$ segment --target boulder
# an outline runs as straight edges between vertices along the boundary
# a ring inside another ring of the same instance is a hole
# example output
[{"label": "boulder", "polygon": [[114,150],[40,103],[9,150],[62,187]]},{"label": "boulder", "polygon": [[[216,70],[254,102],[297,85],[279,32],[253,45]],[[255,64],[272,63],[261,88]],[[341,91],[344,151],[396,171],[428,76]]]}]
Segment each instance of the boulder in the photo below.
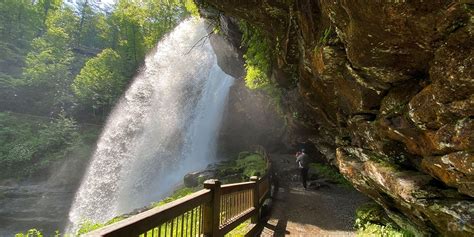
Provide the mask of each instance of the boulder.
[{"label": "boulder", "polygon": [[474,204],[471,200],[465,199],[462,195],[450,194],[450,190],[446,188],[440,188],[434,185],[433,178],[429,175],[416,171],[405,170],[397,166],[384,161],[388,159],[379,159],[381,155],[364,149],[352,147],[342,147],[337,149],[336,155],[339,168],[341,173],[349,180],[353,183],[355,188],[367,194],[386,209],[390,211],[394,205],[408,216],[410,222],[415,223],[427,235],[439,232],[447,236],[472,236],[474,233],[474,216],[472,210],[474,210]]},{"label": "boulder", "polygon": [[203,170],[205,171],[201,171],[193,172],[189,173],[184,176],[183,180],[185,187],[191,188],[192,187],[196,187],[202,184],[204,180],[210,179],[215,177],[215,172],[212,170]]}]

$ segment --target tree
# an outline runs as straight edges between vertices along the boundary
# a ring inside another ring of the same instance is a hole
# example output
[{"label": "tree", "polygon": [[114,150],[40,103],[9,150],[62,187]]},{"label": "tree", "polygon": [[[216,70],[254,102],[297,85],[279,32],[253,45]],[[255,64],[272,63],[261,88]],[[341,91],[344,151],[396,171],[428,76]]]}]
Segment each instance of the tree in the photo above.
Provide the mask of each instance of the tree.
[{"label": "tree", "polygon": [[60,8],[63,2],[62,0],[39,0],[36,5],[37,6],[37,10],[41,17],[43,24],[43,26],[46,26],[46,21],[50,12],[51,11],[56,10]]},{"label": "tree", "polygon": [[69,47],[73,46],[72,44],[74,40],[73,37],[77,29],[77,24],[79,20],[78,16],[75,13],[72,9],[66,7],[61,9],[51,12],[48,17],[46,21],[46,27],[49,29],[59,29],[67,35]]},{"label": "tree", "polygon": [[27,56],[26,61],[27,65],[23,72],[28,85],[35,88],[43,95],[40,102],[46,107],[51,107],[56,108],[52,112],[57,112],[62,109],[64,109],[66,104],[71,102],[70,94],[70,86],[72,77],[70,71],[71,63],[73,59],[73,54],[69,47],[70,38],[62,28],[51,28],[42,36],[33,40],[31,52]]},{"label": "tree", "polygon": [[36,13],[34,6],[30,0],[1,0],[0,5],[0,73],[4,73],[16,76],[21,74],[21,67],[24,66],[24,57],[29,49],[31,42],[35,37],[39,31],[40,23],[39,17]]},{"label": "tree", "polygon": [[118,51],[127,63],[128,76],[132,76],[135,70],[143,59],[145,55],[145,47],[143,37],[142,27],[146,18],[145,15],[144,8],[135,2],[120,0],[112,16],[114,23],[119,27],[119,44]]},{"label": "tree", "polygon": [[183,18],[188,15],[184,7],[183,3],[176,1],[163,0],[161,1],[149,1],[144,7],[144,16],[146,20],[143,24],[144,38],[144,42],[147,49],[148,50],[154,47],[158,40],[162,38],[165,34],[172,30]]},{"label": "tree", "polygon": [[78,3],[77,15],[78,13],[79,20],[75,26],[77,30],[75,35],[76,41],[76,46],[82,46],[92,48],[100,48],[104,46],[107,41],[106,37],[109,29],[107,24],[106,17],[102,11],[101,13],[97,5],[96,1],[87,0],[83,0]]},{"label": "tree", "polygon": [[109,110],[121,94],[127,82],[127,78],[123,75],[122,68],[122,59],[117,52],[111,49],[105,49],[95,57],[87,61],[84,67],[74,81],[72,87],[75,94],[83,105],[90,107],[95,112],[98,110],[103,112]]}]

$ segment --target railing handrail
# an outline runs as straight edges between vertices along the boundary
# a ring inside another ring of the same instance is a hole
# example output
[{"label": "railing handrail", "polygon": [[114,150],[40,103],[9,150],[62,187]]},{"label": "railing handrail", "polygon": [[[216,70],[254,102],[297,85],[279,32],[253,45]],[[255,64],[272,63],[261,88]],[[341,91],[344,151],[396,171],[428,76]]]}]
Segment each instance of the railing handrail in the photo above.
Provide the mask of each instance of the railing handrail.
[{"label": "railing handrail", "polygon": [[168,220],[178,216],[191,209],[201,204],[211,201],[211,191],[207,189],[204,189],[159,207],[148,210],[118,222],[88,233],[83,236],[129,236],[138,235],[161,224],[166,222]]},{"label": "railing handrail", "polygon": [[224,185],[221,186],[221,195],[245,190],[252,189],[255,184],[254,180],[249,182],[245,182],[228,184]]},{"label": "railing handrail", "polygon": [[[185,213],[191,212],[194,217],[194,209],[199,207],[199,218],[196,213],[196,221],[200,222],[194,226],[196,229],[199,224],[199,233],[195,232],[195,234],[210,236],[222,236],[230,231],[246,220],[252,217],[252,224],[258,222],[261,208],[265,199],[269,196],[270,192],[271,174],[271,162],[264,148],[257,145],[256,152],[261,154],[265,159],[267,166],[266,173],[261,177],[251,177],[251,181],[231,184],[221,185],[219,181],[215,180],[206,181],[204,189],[159,207],[154,208],[97,230],[88,233],[83,236],[143,236],[147,237],[147,232],[156,233],[157,228],[159,237],[162,231],[161,226],[164,224],[166,228],[171,220],[171,235],[173,235],[173,225],[174,219],[181,217],[183,222]],[[240,204],[241,209],[238,213],[233,212],[231,216],[222,223],[220,223],[229,210],[220,210],[220,206],[225,204],[221,197],[227,197],[230,195],[233,199],[244,199],[245,203]],[[181,230],[184,230],[184,223],[181,223]],[[165,229],[165,235],[169,232]],[[190,231],[192,236],[193,230]],[[177,220],[177,228],[179,228]]]}]

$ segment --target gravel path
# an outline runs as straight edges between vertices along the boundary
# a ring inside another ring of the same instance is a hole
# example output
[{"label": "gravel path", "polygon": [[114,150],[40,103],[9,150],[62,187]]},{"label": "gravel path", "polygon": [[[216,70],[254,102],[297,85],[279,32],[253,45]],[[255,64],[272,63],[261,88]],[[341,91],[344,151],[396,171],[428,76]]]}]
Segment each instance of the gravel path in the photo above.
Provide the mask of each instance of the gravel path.
[{"label": "gravel path", "polygon": [[370,200],[360,193],[353,189],[341,187],[331,184],[321,187],[316,190],[305,190],[298,179],[296,166],[293,155],[283,154],[271,154],[272,163],[279,183],[278,191],[273,201],[272,213],[263,230],[260,236],[355,236],[355,231],[353,227],[355,215],[355,209],[363,203]]}]

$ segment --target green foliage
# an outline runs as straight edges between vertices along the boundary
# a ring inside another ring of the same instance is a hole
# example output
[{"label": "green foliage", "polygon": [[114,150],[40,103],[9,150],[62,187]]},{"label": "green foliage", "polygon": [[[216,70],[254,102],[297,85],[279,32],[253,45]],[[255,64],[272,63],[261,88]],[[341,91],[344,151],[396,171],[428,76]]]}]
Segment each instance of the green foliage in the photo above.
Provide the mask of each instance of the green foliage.
[{"label": "green foliage", "polygon": [[216,175],[219,180],[224,183],[232,183],[237,182],[248,181],[251,176],[260,176],[266,173],[266,163],[262,156],[257,153],[249,152],[245,151],[239,153],[237,159],[233,160],[225,161],[218,164],[216,171]]},{"label": "green foliage", "polygon": [[32,50],[28,55],[26,59],[27,61],[27,66],[25,69],[25,77],[33,84],[38,85],[46,83],[49,86],[54,87],[54,84],[63,79],[64,75],[69,74],[68,70],[72,57],[72,53],[69,49],[68,45],[69,37],[61,28],[51,28],[46,34],[39,38],[36,38],[32,43]]},{"label": "green foliage", "polygon": [[111,17],[114,30],[116,34],[117,43],[117,50],[126,63],[128,76],[133,75],[136,69],[142,61],[145,56],[146,51],[154,47],[157,42],[167,33],[172,29],[187,15],[184,4],[180,1],[172,1],[162,0],[160,1],[146,1],[142,3],[130,1],[119,1]]},{"label": "green foliage", "polygon": [[174,193],[170,196],[158,202],[152,203],[152,207],[158,207],[176,200],[180,198],[184,197],[197,191],[202,188],[198,187],[194,188],[189,188],[185,187],[174,191]]},{"label": "green foliage", "polygon": [[0,3],[0,53],[0,71],[6,73],[15,77],[21,75],[21,68],[24,64],[24,57],[28,51],[32,40],[35,38],[40,28],[40,19],[35,7],[31,4],[31,0],[2,0]]},{"label": "green foliage", "polygon": [[328,27],[330,28],[325,29],[323,33],[323,34],[319,40],[318,44],[321,45],[325,45],[327,44],[332,33],[332,27]]},{"label": "green foliage", "polygon": [[410,237],[415,235],[405,230],[401,230],[394,222],[389,219],[382,207],[375,203],[371,202],[362,205],[356,209],[356,218],[354,226],[357,230],[357,236],[374,236],[397,237]]},{"label": "green foliage", "polygon": [[76,24],[75,22],[76,29],[74,33],[74,41],[76,46],[80,46],[86,48],[103,48],[108,46],[107,41],[104,37],[108,37],[109,27],[106,22],[106,17],[104,13],[100,12],[94,11],[91,1],[82,0],[78,5],[78,19]]},{"label": "green foliage", "polygon": [[24,44],[29,42],[33,39],[40,29],[41,24],[40,21],[40,15],[36,6],[31,4],[32,0],[2,0],[0,3],[0,38],[2,41],[11,40],[18,40],[23,41],[18,45],[24,46]]},{"label": "green foliage", "polygon": [[[65,8],[58,11],[54,11],[50,13],[50,14],[46,20],[46,25],[47,29],[54,29],[62,31],[63,37],[67,39],[69,43],[77,30],[77,26],[79,19],[72,9],[68,8]],[[47,41],[50,43],[56,43],[51,41]],[[64,47],[66,46],[61,46]]]},{"label": "green foliage", "polygon": [[86,157],[89,155],[91,147],[85,144],[81,135],[89,132],[79,130],[78,126],[74,120],[61,115],[56,119],[49,121],[42,119],[5,113],[0,113],[0,123],[2,126],[0,129],[0,151],[0,179],[9,177],[24,178],[41,173],[52,164],[51,163],[64,158],[73,153],[79,153]]},{"label": "green foliage", "polygon": [[15,234],[15,237],[43,237],[43,235],[39,230],[35,229],[31,229],[29,230],[25,233],[19,233]]},{"label": "green foliage", "polygon": [[251,223],[251,219],[247,219],[247,220],[243,222],[236,227],[231,231],[224,236],[246,236],[249,230],[248,228]]},{"label": "green foliage", "polygon": [[357,236],[365,236],[369,237],[373,236],[394,237],[409,237],[413,236],[411,233],[403,230],[400,230],[395,226],[391,224],[384,225],[372,224],[368,224],[362,229],[361,229],[357,232]]},{"label": "green foliage", "polygon": [[248,23],[241,22],[240,27],[243,34],[243,38],[242,45],[248,49],[244,55],[245,62],[245,66],[247,73],[245,79],[246,85],[251,89],[259,89],[267,87],[271,85],[268,75],[270,68],[270,60],[272,52],[270,47],[270,43],[258,29],[249,25]]},{"label": "green foliage", "polygon": [[86,220],[82,222],[79,226],[79,231],[78,229],[77,235],[81,235],[103,227],[120,221],[126,218],[121,216],[120,217],[116,217],[104,223],[97,223],[90,220]]},{"label": "green foliage", "polygon": [[70,69],[73,55],[69,47],[69,36],[60,28],[50,28],[43,36],[35,39],[32,43],[32,49],[26,58],[27,65],[24,70],[24,74],[27,85],[37,89],[42,92],[41,102],[46,104],[49,107],[55,107],[56,112],[65,107],[64,105],[72,102],[69,100],[70,90],[69,86],[72,79]]},{"label": "green foliage", "polygon": [[198,9],[192,9],[193,2],[189,0],[183,2],[179,1],[152,1],[147,4],[147,8],[144,12],[145,18],[150,20],[143,22],[143,31],[145,48],[148,50],[154,47],[159,39],[161,39],[165,34],[169,32],[178,24],[180,20],[185,18],[189,13],[186,11],[188,7],[192,11]]},{"label": "green foliage", "polygon": [[130,65],[127,69],[131,74],[127,76],[131,76],[133,69],[137,67],[145,55],[145,49],[146,49],[143,32],[141,30],[145,19],[145,9],[134,3],[129,1],[119,1],[111,18],[118,29],[118,47],[117,49],[127,63],[123,65]]},{"label": "green foliage", "polygon": [[[127,82],[134,74],[143,61],[146,52],[155,46],[156,42],[177,25],[182,19],[190,14],[186,9],[194,10],[192,1],[165,0],[153,1],[119,1],[113,11],[107,14],[96,9],[91,1],[80,0],[77,8],[71,9],[60,0],[40,0],[36,1],[20,0],[5,0],[0,2],[0,76],[0,101],[3,109],[46,115],[64,110],[69,114],[90,113],[91,117],[96,118],[96,110],[100,107],[108,108],[123,91]],[[73,93],[72,88],[73,79],[79,74],[86,61],[108,48],[120,55],[118,61],[101,68],[100,81],[104,82],[107,76],[114,76],[118,84],[114,86],[102,84],[103,87],[97,88],[97,83],[90,83],[94,88],[81,88],[82,92],[88,91],[99,92],[107,91],[104,95],[87,97],[83,95],[92,93]],[[104,119],[106,108],[98,119]],[[80,106],[76,106],[77,100],[81,101]]]},{"label": "green foliage", "polygon": [[320,175],[344,187],[352,187],[351,183],[345,179],[343,175],[339,173],[336,169],[328,165],[323,164],[319,163],[311,163],[309,164],[310,170],[311,170],[319,175]]},{"label": "green foliage", "polygon": [[239,25],[240,30],[243,32],[242,46],[248,49],[244,55],[246,73],[245,82],[247,87],[251,89],[257,89],[262,91],[273,100],[272,102],[278,112],[282,114],[281,106],[282,102],[282,92],[275,82],[271,81],[268,74],[271,68],[271,63],[270,59],[272,58],[273,52],[271,48],[271,43],[263,33],[257,28],[252,26],[245,22],[241,21]]},{"label": "green foliage", "polygon": [[193,16],[199,16],[199,10],[197,6],[194,1],[195,0],[184,0],[184,5],[187,12]]},{"label": "green foliage", "polygon": [[236,168],[241,171],[242,175],[243,173],[244,178],[249,178],[252,176],[262,176],[266,171],[266,163],[262,156],[260,154],[254,153],[241,153],[240,152],[239,157],[236,161]]},{"label": "green foliage", "polygon": [[38,0],[35,4],[35,6],[37,9],[42,20],[43,25],[46,22],[47,18],[51,12],[58,10],[61,6],[63,2],[61,1],[63,0]]},{"label": "green foliage", "polygon": [[84,234],[100,228],[105,226],[105,223],[97,223],[90,220],[84,220],[79,226],[78,235]]},{"label": "green foliage", "polygon": [[105,49],[100,54],[86,62],[79,75],[76,77],[72,86],[75,94],[82,103],[89,105],[95,108],[111,107],[119,97],[125,86],[127,81],[127,78],[123,76],[122,69],[122,61],[120,56],[112,49]]}]

